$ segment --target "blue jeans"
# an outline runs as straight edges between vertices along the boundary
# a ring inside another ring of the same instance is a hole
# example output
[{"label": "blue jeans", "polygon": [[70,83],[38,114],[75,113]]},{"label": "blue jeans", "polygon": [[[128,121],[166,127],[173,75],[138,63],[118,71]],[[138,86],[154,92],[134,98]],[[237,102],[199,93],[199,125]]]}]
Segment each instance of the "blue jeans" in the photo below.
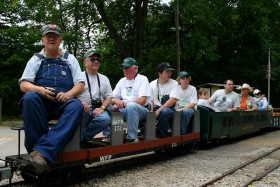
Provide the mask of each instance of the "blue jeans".
[{"label": "blue jeans", "polygon": [[127,135],[126,139],[137,139],[139,121],[146,120],[147,116],[148,109],[134,102],[129,102],[126,106],[125,108],[119,109],[117,110],[123,113],[124,117],[125,120],[126,118],[127,126]]},{"label": "blue jeans", "polygon": [[[70,142],[82,120],[83,106],[81,102],[76,98],[72,98],[64,103],[59,103],[55,101],[49,100],[43,97],[39,92],[30,91],[25,93],[21,101],[23,114],[25,137],[25,146],[28,152],[29,153],[35,150],[42,154],[51,162],[55,160],[56,155],[62,151],[66,144]],[[59,118],[57,122],[49,131],[48,121],[55,118]]]},{"label": "blue jeans", "polygon": [[173,120],[175,109],[173,108],[164,108],[160,113],[157,119],[157,124],[156,129],[160,136],[165,136],[167,131],[167,130],[171,128],[171,125]]},{"label": "blue jeans", "polygon": [[93,117],[92,112],[94,111],[94,107],[92,110],[92,107],[88,113],[85,113],[84,111],[83,119],[81,135],[81,140],[83,141],[87,141],[91,139],[97,134],[103,131],[108,128],[111,122],[111,119],[107,110],[106,110],[102,113],[99,115],[95,117]]},{"label": "blue jeans", "polygon": [[190,108],[186,108],[188,109],[184,109],[181,114],[181,121],[180,134],[186,134],[187,132],[188,125],[190,121],[190,120],[194,115],[194,109]]}]

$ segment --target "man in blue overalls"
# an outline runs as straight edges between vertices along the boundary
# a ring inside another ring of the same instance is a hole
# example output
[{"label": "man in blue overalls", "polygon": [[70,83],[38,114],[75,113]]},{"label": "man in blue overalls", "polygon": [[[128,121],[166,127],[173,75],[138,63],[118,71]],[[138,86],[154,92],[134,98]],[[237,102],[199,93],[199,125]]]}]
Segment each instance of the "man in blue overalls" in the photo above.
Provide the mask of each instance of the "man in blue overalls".
[{"label": "man in blue overalls", "polygon": [[[22,76],[19,80],[20,90],[25,93],[20,102],[22,107],[25,133],[25,146],[30,156],[30,161],[39,175],[48,169],[48,163],[53,162],[57,154],[62,151],[65,145],[70,142],[76,130],[81,122],[83,111],[83,106],[80,101],[76,98],[83,90],[84,86],[84,79],[77,59],[72,55],[59,48],[62,40],[60,27],[56,25],[51,24],[43,27],[41,40],[45,48],[41,52],[34,55],[28,62]],[[57,123],[49,131],[48,122],[54,118],[58,118]]]}]

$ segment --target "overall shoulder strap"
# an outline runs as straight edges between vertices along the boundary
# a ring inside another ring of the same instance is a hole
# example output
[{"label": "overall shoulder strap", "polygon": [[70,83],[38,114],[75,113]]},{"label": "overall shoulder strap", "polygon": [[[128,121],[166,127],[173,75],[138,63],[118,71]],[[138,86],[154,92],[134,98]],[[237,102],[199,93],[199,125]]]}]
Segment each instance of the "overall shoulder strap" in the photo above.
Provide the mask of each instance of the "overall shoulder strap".
[{"label": "overall shoulder strap", "polygon": [[39,53],[36,53],[35,56],[36,56],[42,60],[46,58],[41,54]]},{"label": "overall shoulder strap", "polygon": [[63,56],[64,59],[68,59],[69,53],[67,52],[65,52]]}]

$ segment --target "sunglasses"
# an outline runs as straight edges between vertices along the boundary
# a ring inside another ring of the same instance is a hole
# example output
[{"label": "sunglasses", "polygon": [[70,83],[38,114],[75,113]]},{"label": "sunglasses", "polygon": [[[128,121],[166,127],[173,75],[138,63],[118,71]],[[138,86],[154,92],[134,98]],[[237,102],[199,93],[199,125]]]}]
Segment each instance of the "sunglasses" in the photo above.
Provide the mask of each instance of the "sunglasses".
[{"label": "sunglasses", "polygon": [[92,63],[95,62],[100,62],[100,59],[98,58],[90,58],[90,60]]}]

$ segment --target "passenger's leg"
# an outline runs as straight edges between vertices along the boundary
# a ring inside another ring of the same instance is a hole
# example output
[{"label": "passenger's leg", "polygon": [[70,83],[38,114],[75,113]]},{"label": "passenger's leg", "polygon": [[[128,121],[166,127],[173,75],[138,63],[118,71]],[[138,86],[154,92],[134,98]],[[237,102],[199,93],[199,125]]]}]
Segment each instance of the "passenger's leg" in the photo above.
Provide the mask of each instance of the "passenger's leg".
[{"label": "passenger's leg", "polygon": [[158,118],[157,121],[158,121],[157,124],[156,129],[160,136],[166,136],[166,132],[170,127],[170,121],[172,121],[174,114],[175,111],[174,108],[164,108],[160,113]]},{"label": "passenger's leg", "polygon": [[193,117],[194,113],[194,109],[190,108],[186,108],[188,109],[184,109],[181,114],[181,127],[180,134],[183,135],[181,134],[186,134],[187,132],[188,125],[190,121],[191,117]]},{"label": "passenger's leg", "polygon": [[127,122],[127,138],[128,140],[132,140],[137,138],[139,121],[142,120],[146,120],[147,116],[148,109],[138,104],[133,102],[129,102],[124,109],[119,109],[120,112],[123,112]]},{"label": "passenger's leg", "polygon": [[90,112],[83,112],[83,116],[82,123],[80,129],[81,127],[80,137],[80,141],[83,142],[84,140],[84,133],[87,128],[88,128],[89,124],[90,123],[92,119],[91,114]]},{"label": "passenger's leg", "polygon": [[[104,130],[103,131],[103,135],[106,137],[110,136],[111,131],[110,133],[110,128],[111,120],[110,123],[108,127]],[[111,116],[112,110],[112,104],[111,104],[107,107],[106,111],[108,111],[109,116]]]},{"label": "passenger's leg", "polygon": [[[105,111],[99,115],[91,120],[87,127],[84,131],[84,140],[88,141],[89,140],[93,138],[94,136],[108,128],[110,124],[111,120],[109,115],[107,111]],[[91,111],[92,113],[92,110]]]},{"label": "passenger's leg", "polygon": [[60,116],[57,122],[48,133],[42,136],[37,143],[34,149],[42,154],[50,161],[54,161],[55,157],[58,153],[62,151],[66,144],[70,142],[82,120],[83,114],[83,106],[79,100],[75,98],[73,98],[60,105],[60,106],[57,110],[57,112]]},{"label": "passenger's leg", "polygon": [[32,152],[34,147],[42,135],[46,134],[49,130],[48,125],[48,118],[47,120],[48,113],[44,104],[44,100],[45,100],[42,95],[37,92],[30,91],[26,93],[25,93],[21,101],[22,108],[23,114],[24,127],[25,135],[25,146],[27,150],[28,153]]}]

